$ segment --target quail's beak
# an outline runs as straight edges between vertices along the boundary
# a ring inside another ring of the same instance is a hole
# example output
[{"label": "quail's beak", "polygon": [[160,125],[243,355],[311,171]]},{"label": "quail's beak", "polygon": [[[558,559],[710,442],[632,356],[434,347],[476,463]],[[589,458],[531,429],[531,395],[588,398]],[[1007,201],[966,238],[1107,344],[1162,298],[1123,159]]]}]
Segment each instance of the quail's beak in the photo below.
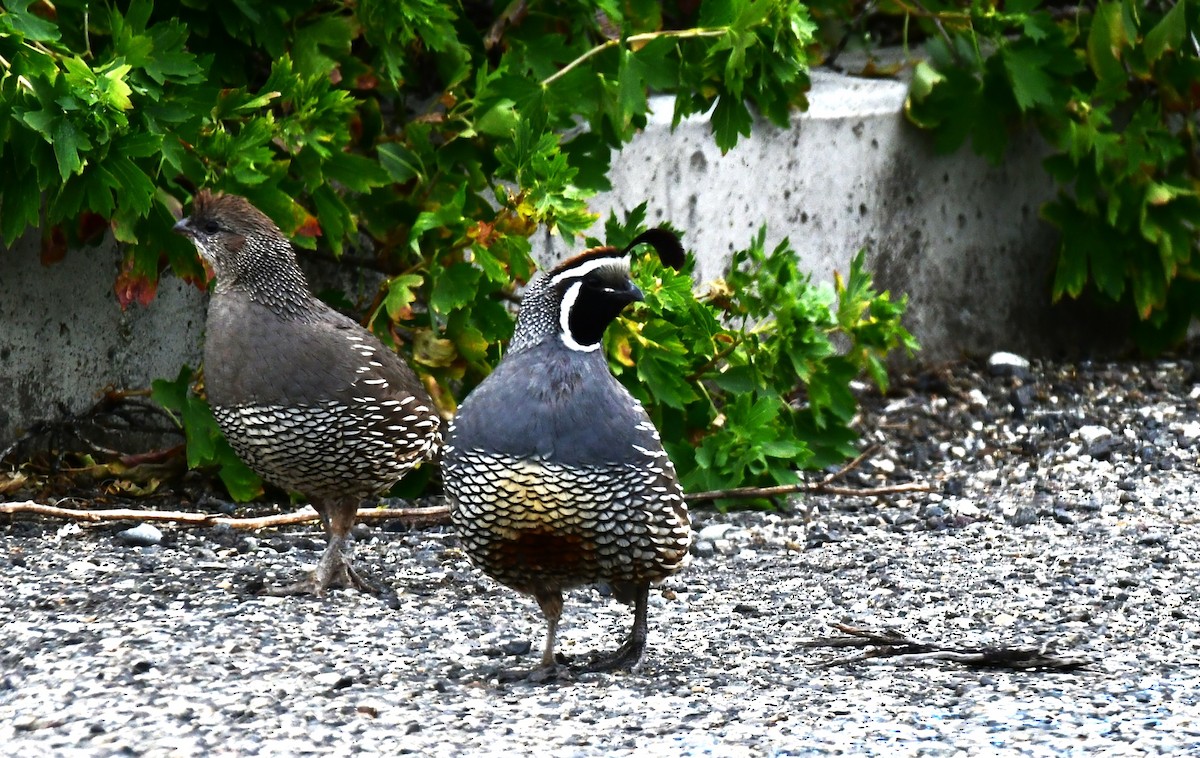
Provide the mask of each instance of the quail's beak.
[{"label": "quail's beak", "polygon": [[634,284],[630,282],[627,290],[620,293],[626,297],[629,302],[641,302],[645,300],[643,292]]},{"label": "quail's beak", "polygon": [[212,265],[204,251],[196,242],[196,238],[189,223],[190,219],[188,217],[184,217],[173,226],[173,230],[192,241],[196,245],[202,267],[205,275],[204,280],[206,285],[212,281],[215,277],[215,273]]}]

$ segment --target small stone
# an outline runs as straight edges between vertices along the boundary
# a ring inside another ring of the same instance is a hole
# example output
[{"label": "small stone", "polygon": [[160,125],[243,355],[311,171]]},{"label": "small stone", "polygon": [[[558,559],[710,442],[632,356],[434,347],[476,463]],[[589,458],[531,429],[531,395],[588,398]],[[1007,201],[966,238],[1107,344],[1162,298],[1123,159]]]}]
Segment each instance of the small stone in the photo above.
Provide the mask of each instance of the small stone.
[{"label": "small stone", "polygon": [[715,554],[715,547],[712,541],[704,540],[698,540],[693,543],[691,550],[692,555],[703,558],[710,557]]},{"label": "small stone", "polygon": [[1023,385],[1011,391],[1008,399],[1011,407],[1013,418],[1020,420],[1025,419],[1034,397],[1034,392],[1033,388],[1027,385]]},{"label": "small stone", "polygon": [[871,466],[877,470],[887,473],[894,473],[896,466],[895,462],[886,458],[880,458],[871,461]]},{"label": "small stone", "polygon": [[843,539],[842,535],[836,531],[828,529],[822,525],[818,524],[814,524],[808,527],[805,537],[806,547],[810,549],[825,544],[838,542]]},{"label": "small stone", "polygon": [[1076,523],[1076,519],[1067,509],[1057,508],[1053,512],[1053,518],[1058,524],[1069,525]]},{"label": "small stone", "polygon": [[988,360],[988,369],[993,376],[1012,377],[1022,378],[1028,376],[1030,365],[1029,360],[1013,353],[1000,351],[991,355]]},{"label": "small stone", "polygon": [[1104,426],[1096,425],[1086,425],[1079,428],[1076,433],[1079,439],[1087,445],[1091,445],[1099,440],[1110,438],[1114,435],[1111,430]]},{"label": "small stone", "polygon": [[707,526],[700,530],[696,536],[697,542],[702,541],[712,542],[717,540],[724,539],[727,533],[735,528],[734,524],[726,523],[715,523]]},{"label": "small stone", "polygon": [[313,677],[314,681],[319,684],[332,690],[344,689],[354,683],[355,679],[352,675],[335,672],[324,672]]},{"label": "small stone", "polygon": [[1089,444],[1086,449],[1088,454],[1095,460],[1101,461],[1109,459],[1115,451],[1119,450],[1122,446],[1122,442],[1120,438],[1110,436],[1101,438]]},{"label": "small stone", "polygon": [[1011,526],[1022,527],[1037,523],[1039,516],[1038,509],[1031,505],[1022,505],[1017,507],[1013,513],[1007,518]]},{"label": "small stone", "polygon": [[517,656],[523,656],[528,654],[532,647],[532,643],[526,639],[514,639],[506,642],[501,645],[501,649],[506,655]]},{"label": "small stone", "polygon": [[135,527],[119,532],[115,537],[120,541],[131,546],[144,547],[158,545],[162,540],[163,534],[159,529],[151,524],[144,523]]},{"label": "small stone", "polygon": [[1200,422],[1190,421],[1183,424],[1179,431],[1179,438],[1181,446],[1191,446],[1200,441]]}]

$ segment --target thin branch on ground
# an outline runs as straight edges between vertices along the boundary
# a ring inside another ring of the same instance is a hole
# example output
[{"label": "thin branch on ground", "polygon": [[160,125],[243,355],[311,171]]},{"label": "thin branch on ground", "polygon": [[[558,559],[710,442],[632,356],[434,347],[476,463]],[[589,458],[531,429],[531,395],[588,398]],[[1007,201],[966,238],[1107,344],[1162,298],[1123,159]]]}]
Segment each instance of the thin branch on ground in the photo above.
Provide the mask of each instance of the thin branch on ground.
[{"label": "thin branch on ground", "polygon": [[[206,513],[147,509],[79,509],[26,501],[0,504],[0,514],[28,514],[74,521],[105,522],[128,520],[171,522],[186,526],[213,526],[222,525],[241,530],[252,530],[318,521],[317,513],[309,507],[293,513],[253,518],[236,518]],[[775,497],[798,493],[821,494],[855,497],[876,497],[907,492],[933,492],[934,488],[926,484],[908,483],[878,487],[854,487],[835,484],[877,451],[878,446],[871,446],[845,465],[818,481],[768,487],[749,487],[685,494],[685,500],[692,502],[722,499],[747,499]],[[368,508],[360,509],[356,518],[360,521],[395,519],[417,526],[429,526],[450,523],[449,509],[446,505],[421,508],[391,509]]]},{"label": "thin branch on ground", "polygon": [[819,638],[801,643],[802,647],[859,648],[872,648],[859,655],[836,659],[823,664],[824,667],[840,666],[871,659],[884,658],[896,663],[921,663],[937,660],[944,660],[980,668],[1007,668],[1021,670],[1039,670],[1070,671],[1090,665],[1087,658],[1058,655],[1049,652],[1049,643],[1037,647],[981,646],[948,645],[912,639],[894,630],[876,632],[840,623],[830,625],[847,636]]},{"label": "thin branch on ground", "polygon": [[937,490],[932,485],[911,482],[877,487],[855,487],[834,484],[837,480],[842,478],[855,469],[878,450],[878,446],[872,445],[843,467],[816,482],[803,482],[765,487],[746,487],[691,493],[686,493],[684,497],[687,502],[696,502],[723,499],[747,499],[770,498],[800,493],[813,494],[824,494],[855,497],[875,497],[910,492],[933,492]]},{"label": "thin branch on ground", "polygon": [[[310,507],[291,513],[252,518],[236,518],[195,512],[136,509],[76,509],[25,501],[0,504],[0,514],[28,514],[68,520],[96,523],[128,520],[172,522],[185,526],[226,526],[233,529],[250,530],[318,522],[320,516]],[[395,509],[363,508],[358,510],[356,518],[360,521],[400,519],[413,526],[428,526],[449,523],[449,508],[444,506]]]}]

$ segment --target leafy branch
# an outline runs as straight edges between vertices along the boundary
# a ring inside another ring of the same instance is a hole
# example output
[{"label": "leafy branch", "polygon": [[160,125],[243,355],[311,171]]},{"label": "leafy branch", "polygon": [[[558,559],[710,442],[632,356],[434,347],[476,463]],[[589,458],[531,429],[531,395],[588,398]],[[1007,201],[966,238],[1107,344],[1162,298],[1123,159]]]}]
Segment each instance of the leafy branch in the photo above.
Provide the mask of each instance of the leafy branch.
[{"label": "leafy branch", "polygon": [[975,150],[996,163],[1003,158],[1012,124],[1035,124],[1055,151],[1044,163],[1061,192],[1040,211],[1061,233],[1052,298],[1090,298],[1126,309],[1142,349],[1153,353],[1180,342],[1200,311],[1200,163],[1197,156],[1200,98],[1195,82],[1200,80],[1200,2],[1103,2],[1064,9],[1035,2],[1009,3],[1001,13],[989,5],[938,2],[912,8],[900,0],[904,13],[936,26],[939,36],[925,43],[930,60],[916,64],[906,110],[911,121],[933,132],[936,146],[945,151],[956,149],[969,138]]}]

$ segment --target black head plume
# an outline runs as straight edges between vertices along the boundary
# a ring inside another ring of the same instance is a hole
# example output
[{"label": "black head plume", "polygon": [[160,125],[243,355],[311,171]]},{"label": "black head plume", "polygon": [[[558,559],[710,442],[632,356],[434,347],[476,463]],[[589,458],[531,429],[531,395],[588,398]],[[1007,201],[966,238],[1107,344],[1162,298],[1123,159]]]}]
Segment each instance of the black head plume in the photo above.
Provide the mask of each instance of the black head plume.
[{"label": "black head plume", "polygon": [[679,237],[669,229],[660,227],[648,230],[640,234],[628,245],[623,249],[622,254],[629,253],[632,249],[641,244],[649,244],[654,248],[663,264],[679,271],[685,263],[685,252]]}]

